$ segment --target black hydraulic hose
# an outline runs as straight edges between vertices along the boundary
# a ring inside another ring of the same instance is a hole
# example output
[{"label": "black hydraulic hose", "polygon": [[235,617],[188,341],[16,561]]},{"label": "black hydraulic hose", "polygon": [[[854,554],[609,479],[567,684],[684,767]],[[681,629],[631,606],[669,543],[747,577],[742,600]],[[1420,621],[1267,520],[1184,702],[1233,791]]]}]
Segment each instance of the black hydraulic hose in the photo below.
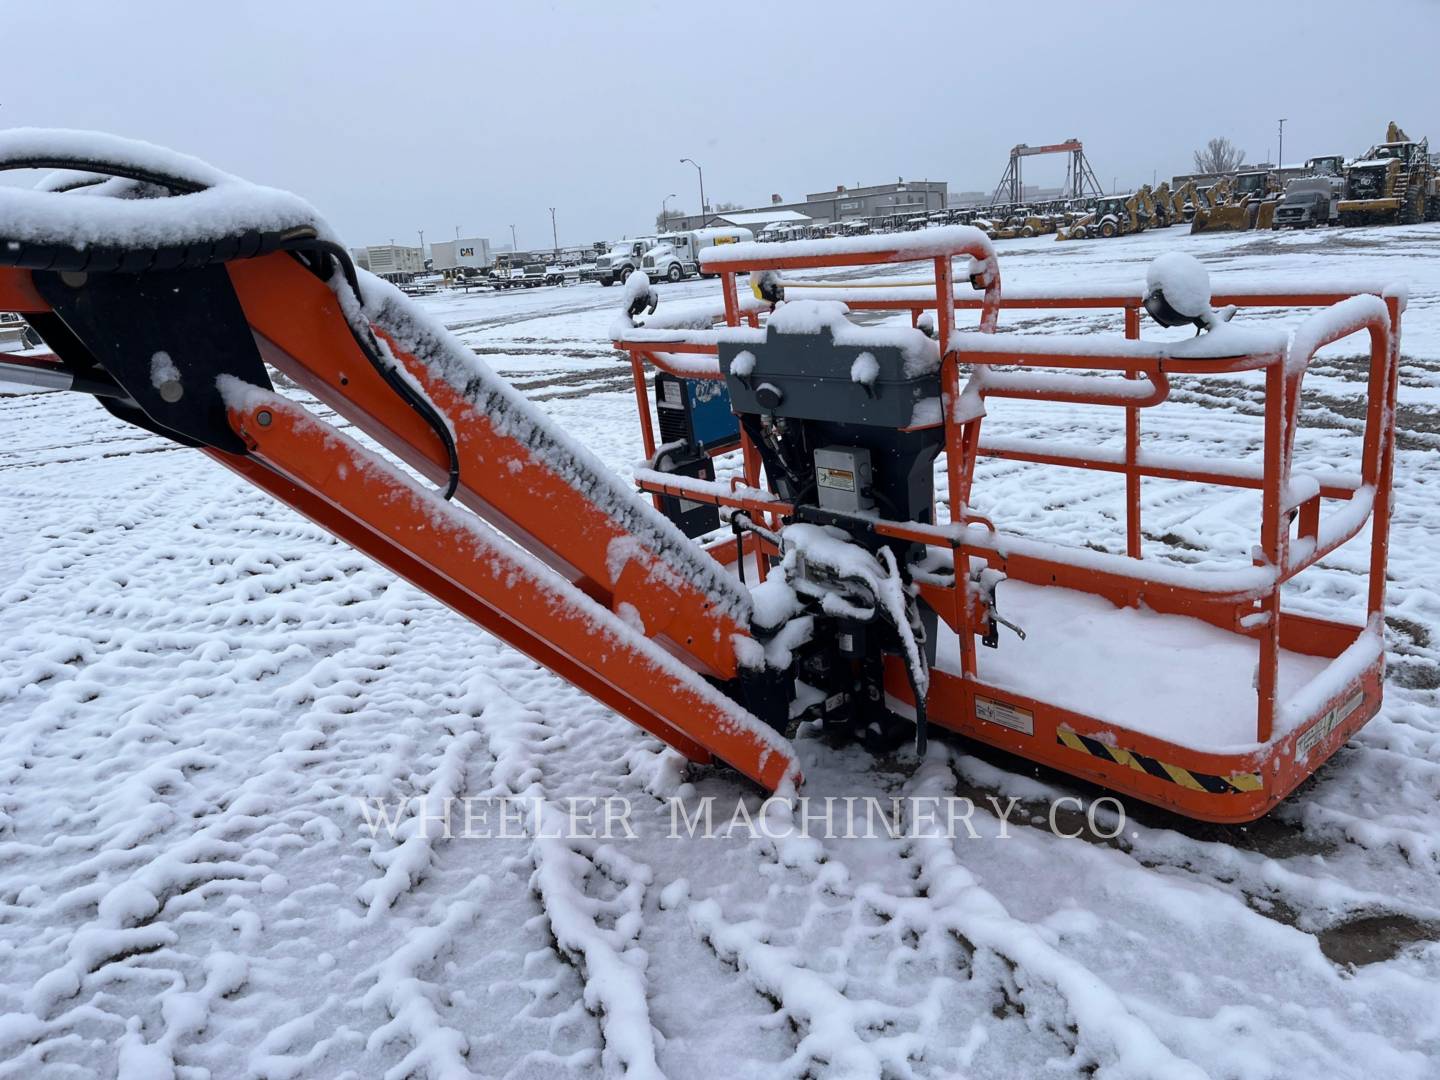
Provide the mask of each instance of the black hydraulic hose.
[{"label": "black hydraulic hose", "polygon": [[24,169],[58,169],[100,173],[110,176],[165,187],[178,194],[193,194],[206,190],[210,185],[202,182],[136,166],[132,164],[52,153],[0,158],[0,172]]},{"label": "black hydraulic hose", "polygon": [[[346,323],[357,345],[373,368],[385,381],[433,430],[444,447],[448,462],[448,480],[441,496],[448,501],[458,489],[460,470],[457,446],[449,427],[430,401],[413,386],[391,365],[386,363],[368,325],[357,326],[347,317]],[[285,242],[282,247],[293,252],[316,251],[329,255],[336,262],[357,304],[364,308],[356,268],[347,251],[340,245],[315,237],[304,237]]]},{"label": "black hydraulic hose", "polygon": [[915,723],[916,727],[915,744],[917,756],[923,758],[926,752],[928,745],[927,718],[925,698],[921,693],[911,665],[907,662],[905,666],[908,682],[915,700]]}]

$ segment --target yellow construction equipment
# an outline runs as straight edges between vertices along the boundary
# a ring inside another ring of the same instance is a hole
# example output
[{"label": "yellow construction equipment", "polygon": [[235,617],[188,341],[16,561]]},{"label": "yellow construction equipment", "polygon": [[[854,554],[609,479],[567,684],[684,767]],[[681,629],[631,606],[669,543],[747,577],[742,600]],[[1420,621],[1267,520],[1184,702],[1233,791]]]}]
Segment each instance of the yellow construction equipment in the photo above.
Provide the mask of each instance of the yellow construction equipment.
[{"label": "yellow construction equipment", "polygon": [[1428,140],[1413,141],[1393,121],[1388,125],[1385,142],[1373,147],[1346,170],[1344,195],[1338,205],[1339,224],[1346,226],[1369,224],[1413,224],[1428,220],[1440,220],[1440,181],[1429,157]]},{"label": "yellow construction equipment", "polygon": [[1191,233],[1226,231],[1245,231],[1257,228],[1270,229],[1273,223],[1275,209],[1280,193],[1278,178],[1272,170],[1264,169],[1239,173],[1234,177],[1231,200],[1222,205],[1215,205],[1209,208],[1197,208],[1192,219]]},{"label": "yellow construction equipment", "polygon": [[1146,227],[1148,212],[1142,209],[1145,200],[1149,198],[1148,185],[1137,192],[1126,195],[1101,196],[1097,199],[1095,207],[1091,212],[1068,227],[1059,229],[1056,234],[1056,240],[1072,240],[1096,237],[1110,238],[1141,231]]}]

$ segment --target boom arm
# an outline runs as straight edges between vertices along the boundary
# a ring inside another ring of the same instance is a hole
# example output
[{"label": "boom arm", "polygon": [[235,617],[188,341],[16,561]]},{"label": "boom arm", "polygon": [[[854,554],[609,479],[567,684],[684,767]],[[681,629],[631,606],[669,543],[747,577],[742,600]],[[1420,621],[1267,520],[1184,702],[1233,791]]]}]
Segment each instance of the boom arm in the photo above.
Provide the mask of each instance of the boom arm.
[{"label": "boom arm", "polygon": [[[799,778],[789,742],[742,703],[765,700],[764,675],[739,663],[753,652],[748,591],[474,356],[383,281],[356,276],[343,249],[325,239],[319,221],[266,231],[279,203],[220,173],[202,188],[165,198],[125,199],[15,190],[0,196],[0,307],[25,313],[55,355],[26,363],[27,381],[89,389],[115,415],[201,450],[700,763],[718,757],[769,789]],[[453,486],[453,503],[417,484],[395,465],[272,389],[266,364],[288,376],[424,477]],[[83,162],[92,171],[127,177],[157,148],[115,141],[113,159]],[[200,208],[224,205],[203,241],[186,235]],[[0,141],[0,164],[36,161],[33,151]],[[41,164],[72,164],[51,154]]]}]

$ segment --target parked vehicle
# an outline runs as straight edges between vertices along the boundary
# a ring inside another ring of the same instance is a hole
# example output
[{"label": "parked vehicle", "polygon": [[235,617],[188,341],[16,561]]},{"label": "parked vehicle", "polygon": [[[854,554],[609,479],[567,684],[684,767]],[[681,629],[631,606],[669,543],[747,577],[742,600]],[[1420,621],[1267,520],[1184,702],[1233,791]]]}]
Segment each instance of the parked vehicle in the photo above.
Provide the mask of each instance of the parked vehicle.
[{"label": "parked vehicle", "polygon": [[1275,211],[1272,228],[1307,228],[1319,225],[1337,224],[1339,220],[1339,206],[1345,187],[1343,158],[1337,155],[1309,159],[1306,163],[1306,175],[1292,180],[1286,185],[1285,194]]},{"label": "parked vehicle", "polygon": [[609,286],[617,282],[624,283],[632,272],[640,267],[644,253],[655,243],[656,237],[647,236],[616,243],[604,254],[597,258],[595,265],[595,276],[602,286]]},{"label": "parked vehicle", "polygon": [[495,263],[489,272],[489,280],[492,287],[498,290],[525,286],[524,264],[533,258],[530,254],[519,252],[501,252],[496,255]]},{"label": "parked vehicle", "polygon": [[716,227],[664,234],[657,237],[655,245],[643,254],[642,267],[652,281],[665,280],[676,282],[700,273],[699,266],[700,251],[712,246],[753,240],[754,236],[750,229],[735,227]]},{"label": "parked vehicle", "polygon": [[1428,220],[1440,220],[1440,182],[1429,157],[1428,140],[1413,141],[1392,121],[1388,126],[1386,141],[1370,149],[1364,157],[1352,163],[1346,174],[1345,192],[1338,208],[1340,223],[1346,226],[1370,224],[1413,224]]}]

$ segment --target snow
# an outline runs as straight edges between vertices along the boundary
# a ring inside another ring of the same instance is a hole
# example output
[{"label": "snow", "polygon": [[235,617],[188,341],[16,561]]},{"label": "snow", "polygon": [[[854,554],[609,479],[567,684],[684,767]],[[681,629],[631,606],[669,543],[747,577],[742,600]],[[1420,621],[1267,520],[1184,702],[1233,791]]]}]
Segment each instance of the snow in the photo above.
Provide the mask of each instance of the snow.
[{"label": "snow", "polygon": [[995,249],[984,232],[969,226],[948,226],[905,233],[774,242],[754,242],[731,244],[704,249],[700,257],[702,270],[716,272],[729,267],[745,267],[750,264],[769,264],[786,259],[807,259],[819,256],[882,253],[893,256],[891,261],[913,261],[963,252],[989,259]]},{"label": "snow", "polygon": [[[0,1075],[100,1077],[593,1077],[654,1065],[664,1076],[965,1077],[1434,1077],[1440,1058],[1440,803],[1440,513],[1433,482],[1440,455],[1440,225],[1279,235],[1150,233],[1087,245],[1000,241],[1011,296],[1121,281],[1137,296],[1144,266],[1177,246],[1203,258],[1221,303],[1231,281],[1286,288],[1408,281],[1387,620],[1342,660],[1364,666],[1383,632],[1388,666],[1383,711],[1272,816],[1248,828],[1201,826],[1128,802],[1123,830],[1104,843],[1088,831],[1085,810],[1111,831],[1101,791],[932,731],[929,757],[872,755],[801,731],[805,792],[857,827],[860,838],[671,838],[671,796],[693,814],[710,797],[718,824],[740,806],[763,820],[759,794],[725,769],[687,770],[654,740],[199,455],[117,422],[83,397],[39,393],[0,397],[0,721]],[[625,489],[640,455],[629,366],[607,347],[616,289],[427,296],[428,322],[445,322]],[[1125,564],[1122,477],[987,458],[977,468],[974,511],[1111,567]],[[1258,372],[1172,378],[1172,399],[1143,417],[1142,461],[1257,469]],[[1181,575],[1247,574],[1259,496],[1147,478],[1142,489],[1145,555]],[[1296,464],[1320,479],[1356,471],[1369,342],[1363,334],[1320,350],[1305,375]],[[1000,399],[986,422],[985,442],[1053,443],[1112,458],[1123,445],[1120,410]],[[361,799],[408,807],[448,790],[476,799],[528,796],[517,839],[469,839],[427,827],[368,830]],[[1287,608],[1360,623],[1364,613],[1363,536],[1286,586]],[[975,833],[944,837],[911,816],[904,838],[864,838],[865,801],[971,799]],[[540,839],[522,827],[595,795],[629,798],[636,840]],[[1000,327],[1025,335],[1120,336],[1115,312],[1005,310]],[[1015,664],[1045,627],[1024,617],[1018,582],[999,585],[1000,610],[1032,635],[980,653],[980,663]],[[1138,611],[1114,683],[1154,679],[1147,625]],[[715,306],[713,281],[669,287],[660,317]],[[1245,309],[1234,323],[1290,339],[1303,315]],[[1323,704],[1325,685],[1313,681],[1290,697],[1298,713]],[[424,833],[428,861],[393,877]],[[1172,339],[1145,322],[1145,340]]]},{"label": "snow", "polygon": [[1209,274],[1202,263],[1192,255],[1178,251],[1164,254],[1152,261],[1146,272],[1146,290],[1159,290],[1173,309],[1179,314],[1192,318],[1197,318],[1209,311],[1211,306],[1211,290]]},{"label": "snow", "polygon": [[[911,377],[938,370],[940,360],[938,346],[920,330],[907,326],[891,326],[879,327],[858,325],[848,317],[849,309],[844,303],[831,300],[796,300],[779,303],[765,325],[765,331],[786,334],[812,335],[828,332],[837,345],[862,348],[899,348],[904,356],[904,374]],[[714,332],[717,339],[745,344],[755,340],[757,332],[747,327],[721,327]]]},{"label": "snow", "polygon": [[89,157],[120,162],[210,185],[206,190],[162,199],[88,198],[79,194],[0,186],[0,239],[20,242],[130,248],[174,246],[238,235],[248,231],[273,232],[308,230],[331,239],[335,235],[308,203],[289,192],[247,183],[193,159],[147,143],[89,132],[16,129],[0,133],[0,159],[32,159],[39,157],[73,160]]},{"label": "snow", "polygon": [[652,286],[649,276],[642,270],[638,270],[631,273],[627,278],[622,290],[623,304],[627,307],[639,298],[647,296],[652,290]]},{"label": "snow", "polygon": [[1250,355],[1282,355],[1286,349],[1289,335],[1278,331],[1242,326],[1229,322],[1205,333],[1175,341],[1127,340],[1108,335],[1086,334],[991,334],[975,331],[956,331],[950,338],[950,349],[970,353],[1022,353],[1028,356],[1064,356],[1121,358],[1139,360],[1218,360]]},{"label": "snow", "polygon": [[151,360],[151,383],[157,390],[161,390],[170,385],[179,382],[180,374],[172,359],[168,353],[162,350],[153,354]]},{"label": "snow", "polygon": [[857,355],[851,366],[851,378],[853,382],[867,387],[872,386],[879,374],[879,363],[871,352],[863,352]]},{"label": "snow", "polygon": [[[1143,608],[1118,608],[1103,599],[1066,589],[1044,588],[1017,581],[1004,581],[995,592],[999,612],[1027,632],[1024,641],[1005,633],[997,649],[978,649],[979,675],[984,682],[1090,715],[1127,729],[1207,752],[1236,753],[1257,747],[1255,697],[1252,682],[1255,644],[1197,619],[1157,614]],[[1281,650],[1279,699],[1288,702],[1327,666],[1324,659]],[[942,625],[936,667],[954,674],[961,672],[957,638]],[[1275,726],[1275,736],[1282,736],[1311,714],[1289,710]]]}]

